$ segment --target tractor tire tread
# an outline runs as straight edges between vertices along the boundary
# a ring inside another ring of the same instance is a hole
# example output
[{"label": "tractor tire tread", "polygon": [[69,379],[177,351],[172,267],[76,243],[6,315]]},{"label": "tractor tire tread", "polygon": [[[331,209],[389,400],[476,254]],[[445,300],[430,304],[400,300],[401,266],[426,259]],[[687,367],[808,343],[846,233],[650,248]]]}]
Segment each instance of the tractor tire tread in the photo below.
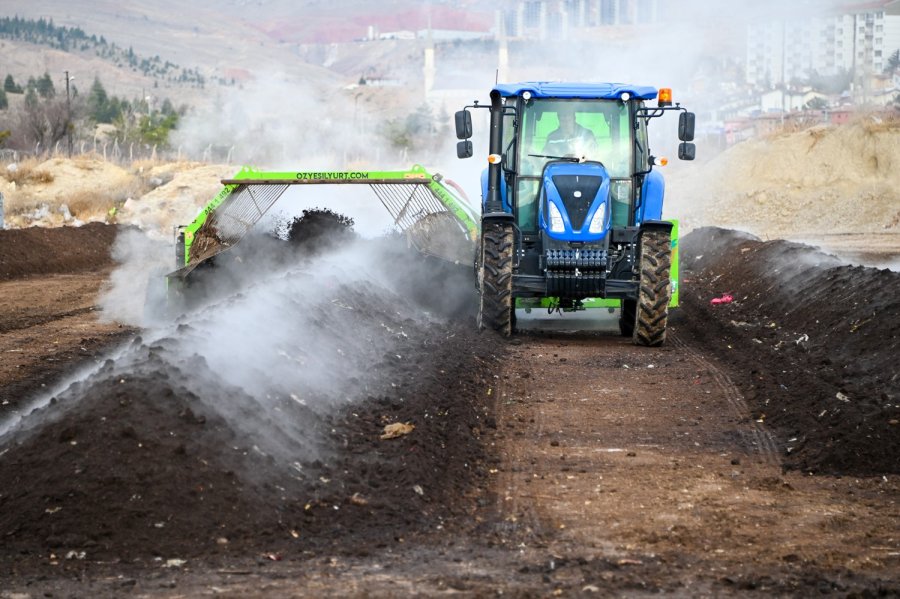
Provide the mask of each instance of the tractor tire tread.
[{"label": "tractor tire tread", "polygon": [[507,223],[485,223],[482,238],[482,269],[479,327],[494,330],[505,336],[509,336],[513,333],[514,323],[514,299],[512,293],[514,233],[512,225]]},{"label": "tractor tire tread", "polygon": [[633,331],[633,342],[638,345],[647,346],[660,346],[665,342],[669,303],[671,298],[670,270],[671,266],[671,239],[668,231],[645,231],[641,237],[638,262],[640,266],[639,298],[637,303],[636,318]]}]

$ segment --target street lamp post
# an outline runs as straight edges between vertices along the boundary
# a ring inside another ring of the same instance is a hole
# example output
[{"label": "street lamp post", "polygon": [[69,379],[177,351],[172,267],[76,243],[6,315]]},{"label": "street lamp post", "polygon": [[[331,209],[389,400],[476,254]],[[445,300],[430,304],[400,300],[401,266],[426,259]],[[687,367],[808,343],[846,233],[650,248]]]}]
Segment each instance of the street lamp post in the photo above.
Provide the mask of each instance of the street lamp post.
[{"label": "street lamp post", "polygon": [[67,118],[66,128],[67,136],[67,143],[68,157],[71,158],[73,146],[72,141],[72,128],[71,115],[70,92],[70,82],[74,77],[70,78],[68,69],[66,72],[65,70],[66,84],[66,96]]}]

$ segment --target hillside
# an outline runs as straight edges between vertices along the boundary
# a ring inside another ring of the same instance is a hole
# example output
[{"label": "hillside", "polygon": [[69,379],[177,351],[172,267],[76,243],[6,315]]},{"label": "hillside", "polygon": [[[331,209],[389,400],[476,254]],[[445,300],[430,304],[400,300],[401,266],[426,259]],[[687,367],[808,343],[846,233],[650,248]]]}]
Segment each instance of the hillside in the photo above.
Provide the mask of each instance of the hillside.
[{"label": "hillside", "polygon": [[880,123],[863,120],[845,126],[822,127],[743,142],[729,149],[707,163],[679,167],[678,174],[670,179],[671,209],[690,227],[712,224],[748,230],[760,236],[792,238],[830,234],[900,232],[900,123]]},{"label": "hillside", "polygon": [[73,2],[64,5],[51,1],[23,2],[14,0],[5,2],[0,16],[52,20],[55,26],[81,28],[87,36],[102,37],[126,52],[129,48],[142,59],[152,60],[158,56],[163,64],[170,61],[180,68],[198,72],[206,82],[205,89],[200,89],[197,80],[180,83],[144,74],[140,67],[99,56],[95,48],[67,52],[47,45],[0,38],[5,70],[19,82],[48,71],[56,79],[58,88],[64,79],[63,72],[69,71],[79,89],[85,90],[96,76],[105,82],[110,93],[128,98],[149,94],[171,98],[176,103],[195,103],[213,99],[217,95],[232,93],[261,73],[280,73],[286,78],[305,82],[309,85],[332,88],[344,82],[325,69],[304,63],[290,46],[273,42],[249,20],[217,9],[167,1],[141,6],[128,6],[104,1],[87,3]]},{"label": "hillside", "polygon": [[[96,35],[147,58],[157,57],[189,69],[198,69],[208,83],[206,96],[215,95],[217,80],[227,83],[224,93],[232,93],[234,88],[276,75],[314,87],[337,87],[357,82],[361,76],[402,80],[418,84],[423,41],[393,40],[359,42],[371,32],[379,33],[424,30],[430,23],[434,28],[486,32],[493,26],[494,13],[472,2],[459,2],[449,5],[398,0],[375,3],[358,0],[341,1],[339,11],[331,3],[309,0],[294,3],[287,0],[227,0],[215,3],[166,0],[150,3],[124,4],[107,0],[74,0],[65,4],[55,0],[8,0],[0,11],[0,16],[52,20],[55,26],[80,28],[89,36]],[[10,44],[2,50],[8,57],[8,67],[16,79],[49,70],[54,75],[68,69],[80,79],[92,79],[95,74],[116,83],[119,95],[136,96],[155,86],[152,80],[133,77],[134,73],[115,73],[100,63],[66,62],[73,57],[57,54],[48,48]],[[192,101],[203,94],[187,90],[172,94],[173,100]]]}]

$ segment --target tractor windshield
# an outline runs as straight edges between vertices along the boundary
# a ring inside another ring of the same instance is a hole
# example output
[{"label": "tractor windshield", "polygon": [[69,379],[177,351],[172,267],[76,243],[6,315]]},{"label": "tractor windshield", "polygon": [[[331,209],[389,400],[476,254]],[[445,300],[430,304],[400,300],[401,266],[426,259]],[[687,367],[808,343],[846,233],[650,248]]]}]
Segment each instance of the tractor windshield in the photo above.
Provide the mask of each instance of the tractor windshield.
[{"label": "tractor windshield", "polygon": [[547,157],[571,157],[602,162],[613,179],[631,177],[632,159],[628,105],[616,100],[554,99],[535,99],[525,105],[521,129],[521,155],[519,175],[539,177],[545,164],[552,159]]},{"label": "tractor windshield", "polygon": [[542,171],[545,165],[556,158],[574,157],[603,163],[612,179],[612,220],[615,225],[626,225],[629,221],[629,210],[631,195],[631,178],[634,167],[629,109],[627,104],[614,100],[560,99],[536,99],[526,103],[521,119],[516,190],[516,217],[519,228],[527,232],[537,231],[538,210],[537,199]]}]

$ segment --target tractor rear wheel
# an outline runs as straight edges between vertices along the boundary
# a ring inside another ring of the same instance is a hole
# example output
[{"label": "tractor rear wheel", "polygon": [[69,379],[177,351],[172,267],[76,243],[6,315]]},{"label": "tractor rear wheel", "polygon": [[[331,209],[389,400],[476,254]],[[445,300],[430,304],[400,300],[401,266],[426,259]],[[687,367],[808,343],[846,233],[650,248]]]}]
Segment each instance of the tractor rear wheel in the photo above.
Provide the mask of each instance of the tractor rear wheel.
[{"label": "tractor rear wheel", "polygon": [[514,231],[511,223],[501,222],[489,222],[483,224],[482,232],[480,282],[479,328],[494,330],[505,336],[511,336],[514,326],[514,299],[512,293],[514,238]]},{"label": "tractor rear wheel", "polygon": [[670,266],[671,262],[671,239],[670,232],[665,230],[649,230],[642,233],[640,242],[639,257],[640,274],[638,299],[636,308],[637,312],[633,333],[633,342],[638,345],[649,346],[659,346],[665,342],[669,302],[671,298]]}]

